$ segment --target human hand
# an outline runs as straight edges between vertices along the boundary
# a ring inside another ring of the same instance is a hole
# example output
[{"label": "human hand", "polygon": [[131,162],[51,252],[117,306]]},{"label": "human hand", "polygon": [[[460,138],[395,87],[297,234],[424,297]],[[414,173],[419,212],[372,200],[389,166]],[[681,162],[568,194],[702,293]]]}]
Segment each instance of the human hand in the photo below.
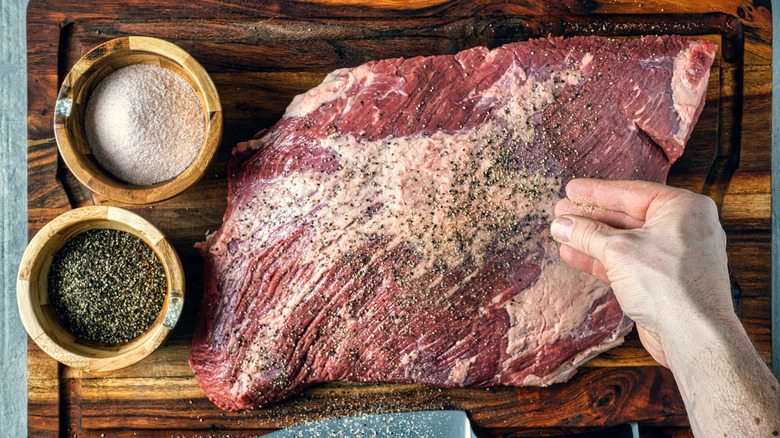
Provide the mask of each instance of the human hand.
[{"label": "human hand", "polygon": [[716,329],[726,321],[732,322],[737,319],[733,312],[727,263],[725,234],[720,225],[715,204],[709,197],[659,184],[639,181],[614,181],[587,179],[574,179],[566,187],[567,198],[560,200],[555,209],[556,218],[551,227],[552,234],[561,244],[560,254],[565,261],[610,283],[622,310],[636,322],[643,345],[658,362],[668,367],[668,349],[678,342],[695,341],[691,333]]}]

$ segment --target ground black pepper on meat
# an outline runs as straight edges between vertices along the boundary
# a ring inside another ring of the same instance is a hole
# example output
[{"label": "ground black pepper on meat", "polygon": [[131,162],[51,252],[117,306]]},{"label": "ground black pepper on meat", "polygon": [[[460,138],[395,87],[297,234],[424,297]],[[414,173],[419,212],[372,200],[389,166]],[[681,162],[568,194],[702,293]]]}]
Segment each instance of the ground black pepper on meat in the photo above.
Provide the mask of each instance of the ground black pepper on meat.
[{"label": "ground black pepper on meat", "polygon": [[56,316],[63,327],[79,338],[111,344],[126,342],[138,337],[150,327],[161,311],[165,295],[166,283],[164,268],[153,250],[138,237],[123,231],[111,229],[97,229],[82,232],[70,239],[54,256],[48,276],[48,291],[49,299]]}]

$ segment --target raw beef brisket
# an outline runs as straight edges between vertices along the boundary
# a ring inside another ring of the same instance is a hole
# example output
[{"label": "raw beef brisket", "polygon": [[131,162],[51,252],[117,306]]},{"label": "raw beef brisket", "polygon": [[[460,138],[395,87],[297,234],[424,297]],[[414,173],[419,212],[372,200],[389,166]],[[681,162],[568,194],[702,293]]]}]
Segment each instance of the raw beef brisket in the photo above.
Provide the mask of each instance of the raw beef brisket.
[{"label": "raw beef brisket", "polygon": [[215,404],[229,410],[263,407],[320,381],[412,382],[439,386],[546,385],[567,380],[581,363],[600,352],[619,344],[630,327],[608,285],[563,263],[547,229],[566,182],[576,176],[664,181],[671,163],[680,156],[703,106],[715,45],[677,37],[648,37],[626,40],[580,37],[541,39],[510,44],[491,50],[479,47],[450,56],[382,60],[330,73],[321,85],[295,98],[280,121],[258,138],[239,145],[230,164],[228,205],[221,228],[198,246],[205,259],[205,289],[190,360],[202,389]]}]

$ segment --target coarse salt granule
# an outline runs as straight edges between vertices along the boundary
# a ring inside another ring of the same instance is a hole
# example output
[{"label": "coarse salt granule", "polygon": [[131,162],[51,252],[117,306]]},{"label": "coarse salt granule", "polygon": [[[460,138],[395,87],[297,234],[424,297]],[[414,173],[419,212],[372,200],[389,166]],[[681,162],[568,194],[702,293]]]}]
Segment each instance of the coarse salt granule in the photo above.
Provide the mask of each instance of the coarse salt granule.
[{"label": "coarse salt granule", "polygon": [[150,185],[170,179],[182,173],[195,159],[203,142],[205,126],[204,114],[194,90],[184,79],[163,67],[145,64],[134,64],[115,71],[101,81],[88,99],[85,117],[85,129],[88,143],[97,162],[117,178],[138,185]]}]

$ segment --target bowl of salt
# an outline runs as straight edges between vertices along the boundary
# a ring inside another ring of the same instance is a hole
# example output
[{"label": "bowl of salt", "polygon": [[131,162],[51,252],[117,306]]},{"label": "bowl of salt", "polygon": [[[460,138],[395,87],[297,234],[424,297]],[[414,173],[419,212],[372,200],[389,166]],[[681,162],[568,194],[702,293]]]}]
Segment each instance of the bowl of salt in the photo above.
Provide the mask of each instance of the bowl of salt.
[{"label": "bowl of salt", "polygon": [[146,204],[158,202],[176,196],[194,184],[202,177],[215,156],[222,138],[222,109],[216,87],[205,69],[184,50],[172,43],[152,37],[129,36],[110,40],[92,49],[75,64],[63,81],[55,106],[54,129],[59,152],[67,167],[79,181],[93,192],[113,200],[130,204]]}]

